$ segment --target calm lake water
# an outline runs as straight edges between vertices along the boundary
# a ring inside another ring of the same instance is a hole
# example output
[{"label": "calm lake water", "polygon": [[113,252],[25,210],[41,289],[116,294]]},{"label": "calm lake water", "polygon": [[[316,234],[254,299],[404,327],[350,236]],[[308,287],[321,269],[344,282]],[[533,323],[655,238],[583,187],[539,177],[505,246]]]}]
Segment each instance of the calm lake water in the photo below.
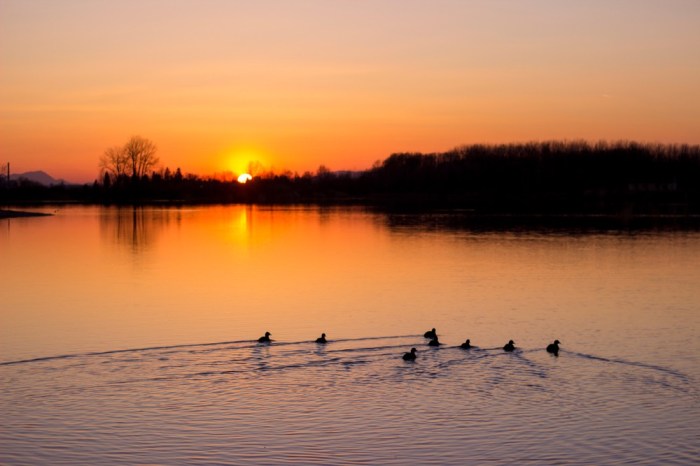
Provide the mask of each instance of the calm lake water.
[{"label": "calm lake water", "polygon": [[[53,217],[0,220],[0,464],[456,464],[700,464],[700,337],[700,232],[641,232],[491,231],[454,225],[443,216],[389,215],[358,209],[228,207],[119,209],[91,207],[60,208]],[[444,346],[429,349],[421,333],[435,326]],[[556,338],[562,342],[559,358],[546,353],[543,348]],[[416,362],[406,362],[400,357],[413,346],[419,350]],[[262,346],[254,341],[268,330],[274,343]],[[519,349],[510,355],[500,348],[511,338]],[[457,347],[468,337],[478,347],[468,352]],[[312,342],[324,331],[329,339],[325,346]]]}]

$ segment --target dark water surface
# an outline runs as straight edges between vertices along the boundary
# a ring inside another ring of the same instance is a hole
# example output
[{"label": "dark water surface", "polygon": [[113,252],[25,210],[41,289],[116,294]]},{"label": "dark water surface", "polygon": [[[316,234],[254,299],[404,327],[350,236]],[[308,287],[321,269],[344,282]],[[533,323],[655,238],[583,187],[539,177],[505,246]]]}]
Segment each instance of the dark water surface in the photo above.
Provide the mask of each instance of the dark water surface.
[{"label": "dark water surface", "polygon": [[[450,227],[425,217],[394,217],[353,209],[233,207],[176,209],[106,209],[81,207],[62,210],[54,217],[2,220],[0,233],[0,464],[699,464],[700,400],[697,386],[700,312],[700,234],[689,232],[492,232]],[[444,346],[429,349],[421,332],[436,326]],[[546,353],[544,346],[556,338],[563,342],[559,358]],[[400,356],[414,346],[419,350],[416,362],[404,362]],[[253,341],[267,330],[275,341],[269,346]],[[511,338],[519,349],[510,355],[499,348]],[[457,347],[466,337],[479,347],[467,352]],[[328,345],[312,343],[321,332],[328,333]]]}]

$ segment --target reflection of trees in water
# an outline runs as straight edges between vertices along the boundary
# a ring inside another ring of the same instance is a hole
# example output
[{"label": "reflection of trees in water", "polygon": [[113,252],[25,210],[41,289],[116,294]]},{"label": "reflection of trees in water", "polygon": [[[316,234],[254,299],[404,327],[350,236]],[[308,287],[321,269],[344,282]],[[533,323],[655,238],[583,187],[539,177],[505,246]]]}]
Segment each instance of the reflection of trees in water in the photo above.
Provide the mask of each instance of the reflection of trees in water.
[{"label": "reflection of trees in water", "polygon": [[595,234],[607,232],[617,234],[662,231],[700,231],[700,216],[633,216],[611,215],[515,215],[479,214],[472,211],[424,212],[394,212],[384,209],[374,209],[378,217],[390,231],[410,231],[431,232],[447,231],[481,233],[496,232],[558,234]]},{"label": "reflection of trees in water", "polygon": [[100,225],[102,234],[119,244],[129,248],[132,253],[138,253],[146,251],[155,243],[161,231],[167,227],[174,215],[178,223],[180,219],[180,212],[167,209],[157,209],[142,207],[119,207],[107,210],[100,218]]}]

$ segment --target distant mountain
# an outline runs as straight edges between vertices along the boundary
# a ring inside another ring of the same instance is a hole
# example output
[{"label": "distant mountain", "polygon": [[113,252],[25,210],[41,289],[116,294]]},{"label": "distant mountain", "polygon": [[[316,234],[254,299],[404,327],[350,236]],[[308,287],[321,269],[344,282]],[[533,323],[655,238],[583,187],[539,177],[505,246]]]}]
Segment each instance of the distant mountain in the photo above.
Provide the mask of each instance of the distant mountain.
[{"label": "distant mountain", "polygon": [[33,171],[29,172],[15,174],[11,174],[10,179],[13,180],[25,179],[41,184],[45,186],[49,186],[63,184],[68,185],[72,183],[66,181],[62,179],[56,179],[52,177],[44,171]]}]

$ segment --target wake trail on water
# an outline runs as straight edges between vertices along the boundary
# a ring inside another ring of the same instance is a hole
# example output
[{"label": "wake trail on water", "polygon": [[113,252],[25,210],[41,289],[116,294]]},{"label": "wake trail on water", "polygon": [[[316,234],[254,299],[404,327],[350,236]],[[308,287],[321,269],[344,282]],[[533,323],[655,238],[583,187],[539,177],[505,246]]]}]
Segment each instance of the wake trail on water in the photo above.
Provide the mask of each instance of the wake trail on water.
[{"label": "wake trail on water", "polygon": [[[484,373],[515,377],[524,374],[541,380],[552,377],[553,366],[535,355],[545,352],[540,348],[517,348],[512,352],[506,352],[500,347],[489,348],[473,347],[469,350],[445,344],[439,347],[428,347],[421,335],[394,335],[329,340],[327,344],[317,344],[314,340],[294,341],[274,341],[260,344],[255,340],[241,340],[154,346],[58,355],[0,362],[3,367],[46,363],[41,366],[49,375],[54,371],[80,371],[93,370],[97,364],[109,380],[108,384],[116,384],[239,375],[247,377],[291,371],[318,370],[345,371],[360,366],[377,380],[385,378],[389,366],[410,370],[405,374],[425,375],[431,378],[443,377],[454,370],[480,370]],[[668,380],[649,380],[654,383],[685,391],[692,386],[692,379],[680,371],[658,365],[601,356],[562,349],[558,359],[563,362],[569,356],[585,361],[626,366],[668,376],[681,383],[682,388]],[[418,348],[416,362],[407,363],[400,357],[412,347]]]},{"label": "wake trail on water", "polygon": [[[217,347],[227,345],[243,345],[241,346],[235,346],[227,349],[263,348],[276,347],[284,347],[303,344],[316,343],[312,340],[285,342],[280,342],[273,340],[273,344],[262,344],[257,342],[257,340],[239,340],[235,341],[214,342],[170,345],[121,349],[92,352],[77,353],[58,355],[45,356],[18,360],[6,361],[0,361],[0,366],[6,366],[24,364],[37,363],[56,360],[110,355],[127,353],[148,352],[168,350],[183,350],[186,348],[194,348],[194,351],[188,351],[192,353],[206,352],[197,348]],[[329,340],[330,343],[349,342],[357,342],[377,340],[408,338],[418,337],[420,335],[399,335],[395,336],[382,336]],[[181,351],[165,351],[165,354],[171,354]],[[210,351],[219,351],[219,348],[210,348]]]},{"label": "wake trail on water", "polygon": [[133,348],[102,351],[49,356],[10,361],[6,361],[0,362],[0,366],[4,366],[42,362],[55,360],[86,357],[111,355],[115,354],[126,353],[145,352],[186,348],[216,346],[245,343],[251,342],[247,340],[245,341],[233,341],[209,343],[186,344]]},{"label": "wake trail on water", "polygon": [[590,354],[571,351],[566,351],[560,350],[560,353],[564,353],[589,360],[595,361],[599,361],[614,364],[619,364],[632,367],[636,367],[661,372],[675,377],[684,382],[689,383],[691,382],[690,378],[685,374],[679,371],[665,367],[646,363],[613,358],[607,358]]}]

